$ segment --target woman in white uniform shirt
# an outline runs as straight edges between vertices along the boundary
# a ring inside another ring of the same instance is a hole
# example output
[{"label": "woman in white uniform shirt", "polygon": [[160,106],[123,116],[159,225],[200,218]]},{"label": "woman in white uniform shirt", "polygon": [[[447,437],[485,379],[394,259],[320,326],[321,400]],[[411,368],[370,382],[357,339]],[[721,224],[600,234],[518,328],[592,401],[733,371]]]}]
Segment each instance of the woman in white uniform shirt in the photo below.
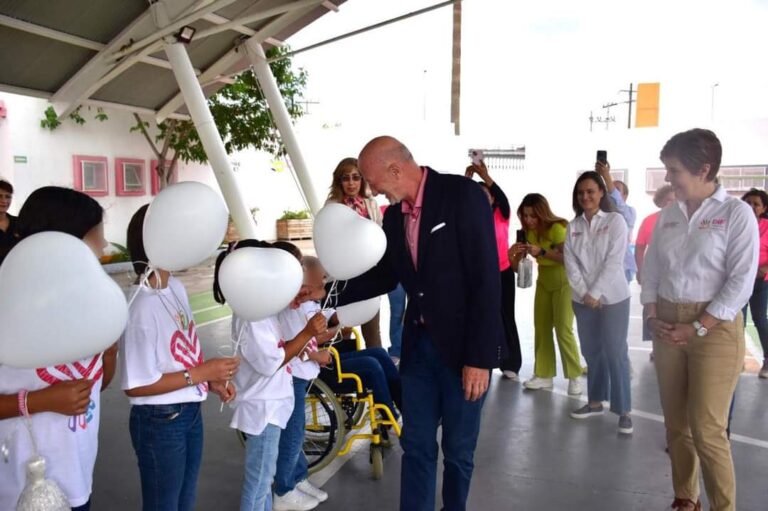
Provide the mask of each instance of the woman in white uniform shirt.
[{"label": "woman in white uniform shirt", "polygon": [[568,225],[564,250],[564,260],[569,282],[572,289],[573,305],[582,352],[589,368],[588,379],[588,403],[570,414],[573,419],[584,419],[604,413],[602,401],[610,400],[610,411],[619,415],[618,432],[624,434],[632,434],[630,382],[627,340],[630,293],[624,271],[624,258],[628,237],[626,224],[622,216],[614,211],[603,180],[597,172],[589,171],[578,177],[573,193],[573,208],[577,217]]},{"label": "woman in white uniform shirt", "polygon": [[716,179],[723,150],[715,134],[708,130],[694,129],[674,136],[665,144],[660,156],[667,170],[666,179],[674,189],[678,201],[663,210],[654,230],[653,241],[645,258],[642,294],[644,313],[653,332],[655,361],[671,461],[675,499],[671,509],[700,510],[698,466],[700,462],[711,511],[735,511],[735,477],[729,442],[726,433],[729,406],[743,365],[745,347],[741,309],[750,297],[758,260],[758,229],[754,214],[746,203],[728,195]]}]

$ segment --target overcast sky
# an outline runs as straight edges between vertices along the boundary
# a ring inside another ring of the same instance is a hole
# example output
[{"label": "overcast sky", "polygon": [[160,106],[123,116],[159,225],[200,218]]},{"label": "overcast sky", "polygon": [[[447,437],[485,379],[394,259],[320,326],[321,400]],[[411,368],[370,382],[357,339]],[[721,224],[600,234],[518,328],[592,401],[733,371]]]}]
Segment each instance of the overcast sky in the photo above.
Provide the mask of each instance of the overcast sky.
[{"label": "overcast sky", "polygon": [[[661,81],[663,101],[673,101],[676,108],[662,110],[675,115],[709,117],[714,88],[715,114],[722,118],[768,117],[768,68],[764,51],[768,44],[768,0],[649,0],[639,1],[613,0],[551,0],[540,2],[493,0],[464,0],[463,5],[462,130],[467,139],[491,143],[525,142],[527,136],[549,130],[587,129],[590,110],[599,116],[601,104],[626,99],[619,91],[632,83]],[[449,121],[452,9],[445,8],[296,56],[295,62],[309,71],[308,99],[321,102],[310,106],[313,121],[326,125],[372,122],[383,119]],[[289,41],[294,49],[433,4],[438,0],[348,0],[337,13],[330,13]],[[613,111],[619,121],[625,118],[625,109]]]}]

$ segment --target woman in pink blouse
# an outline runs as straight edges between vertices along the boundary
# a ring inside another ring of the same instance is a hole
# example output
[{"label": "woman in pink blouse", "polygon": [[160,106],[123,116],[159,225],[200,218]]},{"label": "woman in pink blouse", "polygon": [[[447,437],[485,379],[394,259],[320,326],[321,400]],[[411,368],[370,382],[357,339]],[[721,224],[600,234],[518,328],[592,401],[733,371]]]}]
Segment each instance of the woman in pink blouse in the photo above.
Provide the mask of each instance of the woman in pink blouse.
[{"label": "woman in pink blouse", "polygon": [[[333,202],[347,205],[362,216],[382,225],[382,214],[378,205],[372,197],[368,186],[358,167],[358,162],[356,158],[347,157],[341,160],[334,171],[333,178],[326,203]],[[376,316],[368,322],[360,326],[367,348],[381,347],[381,340],[379,324],[379,312]]]},{"label": "woman in pink blouse", "polygon": [[747,309],[749,307],[755,327],[756,327],[764,355],[764,361],[758,376],[763,379],[768,379],[768,241],[768,194],[764,191],[753,188],[742,196],[742,200],[751,206],[758,223],[760,246],[758,269],[752,294],[748,304],[744,306],[743,314],[746,325]]}]

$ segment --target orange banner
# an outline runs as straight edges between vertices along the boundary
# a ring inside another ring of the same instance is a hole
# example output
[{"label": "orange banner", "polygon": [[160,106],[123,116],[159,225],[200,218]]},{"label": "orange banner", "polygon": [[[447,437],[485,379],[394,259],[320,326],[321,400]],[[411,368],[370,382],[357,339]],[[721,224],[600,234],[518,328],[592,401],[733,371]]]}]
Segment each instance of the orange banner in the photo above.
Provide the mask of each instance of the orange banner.
[{"label": "orange banner", "polygon": [[636,109],[636,127],[657,127],[659,122],[660,83],[638,83]]}]

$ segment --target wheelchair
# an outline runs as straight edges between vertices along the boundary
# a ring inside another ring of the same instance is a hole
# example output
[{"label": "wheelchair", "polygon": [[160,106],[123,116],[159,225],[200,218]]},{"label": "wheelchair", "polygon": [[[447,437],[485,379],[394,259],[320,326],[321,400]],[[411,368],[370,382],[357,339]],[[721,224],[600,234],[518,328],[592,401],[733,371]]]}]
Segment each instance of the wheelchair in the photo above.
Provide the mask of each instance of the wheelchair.
[{"label": "wheelchair", "polygon": [[[320,376],[312,382],[305,400],[305,440],[303,449],[308,462],[310,475],[329,465],[338,456],[344,456],[350,452],[355,441],[370,440],[369,461],[372,467],[372,477],[379,480],[383,475],[384,467],[384,449],[391,445],[389,437],[390,431],[399,437],[402,430],[388,406],[374,402],[373,393],[364,387],[360,378],[355,373],[344,373],[337,348],[329,348],[333,358],[333,369],[322,369]],[[360,349],[360,334],[354,329],[354,340],[346,340],[342,343],[354,342],[352,349]]]},{"label": "wheelchair", "polygon": [[[384,467],[384,449],[391,445],[389,438],[389,426],[398,438],[401,433],[401,428],[388,406],[374,402],[372,392],[364,388],[360,377],[355,374],[343,372],[338,349],[329,347],[333,360],[333,368],[321,369],[320,375],[310,383],[305,400],[305,435],[303,451],[308,463],[308,471],[310,475],[326,467],[338,456],[344,456],[351,451],[355,441],[370,440],[369,461],[372,467],[372,477],[379,480],[383,475]],[[354,339],[347,339],[337,344],[341,349],[360,350],[360,333],[354,328]],[[245,447],[245,436],[240,430],[235,430],[241,445]]]}]

